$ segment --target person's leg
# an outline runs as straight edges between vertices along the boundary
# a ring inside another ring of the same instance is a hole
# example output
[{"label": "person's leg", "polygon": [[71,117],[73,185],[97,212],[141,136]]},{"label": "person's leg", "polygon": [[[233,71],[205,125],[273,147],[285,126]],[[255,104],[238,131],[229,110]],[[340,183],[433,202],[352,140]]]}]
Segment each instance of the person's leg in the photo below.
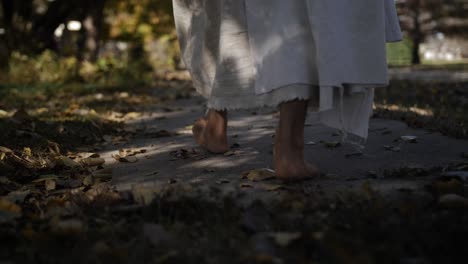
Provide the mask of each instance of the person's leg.
[{"label": "person's leg", "polygon": [[201,146],[205,148],[209,151],[215,153],[223,153],[228,152],[229,148],[227,140],[227,111],[219,111],[211,109],[210,108],[206,116],[196,121],[192,129],[194,137],[197,143]]},{"label": "person's leg", "polygon": [[306,162],[304,158],[304,126],[307,110],[308,101],[295,100],[295,101],[287,102],[280,104],[280,119],[275,138],[274,155],[274,166],[277,177],[286,181],[296,181],[319,176],[319,172],[316,167]]}]

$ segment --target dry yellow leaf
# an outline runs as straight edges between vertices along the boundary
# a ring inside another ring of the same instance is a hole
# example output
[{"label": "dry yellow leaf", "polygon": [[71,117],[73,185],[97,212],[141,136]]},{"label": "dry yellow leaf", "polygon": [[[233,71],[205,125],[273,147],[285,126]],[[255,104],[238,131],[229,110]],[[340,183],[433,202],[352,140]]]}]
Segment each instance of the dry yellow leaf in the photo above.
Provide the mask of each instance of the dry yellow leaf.
[{"label": "dry yellow leaf", "polygon": [[288,246],[295,241],[301,238],[302,236],[302,234],[298,232],[276,232],[278,233],[273,233],[269,235],[273,238],[277,245],[281,246],[282,247],[286,247]]},{"label": "dry yellow leaf", "polygon": [[5,199],[0,199],[0,211],[1,211],[17,215],[21,214],[22,210],[21,207],[14,203]]},{"label": "dry yellow leaf", "polygon": [[275,178],[275,171],[274,171],[270,169],[264,168],[262,169],[257,169],[246,172],[243,173],[242,177],[243,179],[247,179],[251,181],[257,182],[258,181],[263,181]]},{"label": "dry yellow leaf", "polygon": [[49,179],[45,180],[45,189],[48,191],[52,191],[56,189],[56,181],[52,179]]},{"label": "dry yellow leaf", "polygon": [[95,158],[89,157],[91,158],[86,158],[81,161],[81,164],[88,167],[94,167],[101,166],[105,163],[105,159],[101,158]]},{"label": "dry yellow leaf", "polygon": [[31,148],[27,147],[26,146],[23,150],[24,154],[29,157],[33,156],[32,155],[32,151]]},{"label": "dry yellow leaf", "polygon": [[61,156],[57,158],[57,162],[58,164],[69,168],[74,168],[82,166],[78,163],[69,158],[64,156]]}]

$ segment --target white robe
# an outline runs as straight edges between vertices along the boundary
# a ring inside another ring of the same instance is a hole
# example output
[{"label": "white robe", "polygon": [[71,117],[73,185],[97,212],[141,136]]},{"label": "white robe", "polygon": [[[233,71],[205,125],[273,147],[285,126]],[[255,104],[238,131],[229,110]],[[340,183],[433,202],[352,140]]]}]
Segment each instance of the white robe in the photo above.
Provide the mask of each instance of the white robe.
[{"label": "white robe", "polygon": [[402,36],[396,12],[394,0],[173,0],[175,19],[183,59],[192,77],[194,85],[198,92],[208,99],[208,107],[219,110],[227,110],[268,106],[275,106],[283,102],[299,99],[309,99],[319,121],[347,133],[351,133],[366,139],[374,94],[374,87],[388,86],[386,48],[386,43],[401,40]]}]

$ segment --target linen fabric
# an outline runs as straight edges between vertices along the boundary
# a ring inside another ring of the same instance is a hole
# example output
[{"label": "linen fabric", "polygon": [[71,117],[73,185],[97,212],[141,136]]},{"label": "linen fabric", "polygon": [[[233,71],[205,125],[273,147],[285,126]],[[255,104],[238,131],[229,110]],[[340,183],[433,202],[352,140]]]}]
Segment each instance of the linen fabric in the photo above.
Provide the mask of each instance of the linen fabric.
[{"label": "linen fabric", "polygon": [[318,121],[341,130],[344,134],[351,133],[365,139],[368,135],[369,118],[371,114],[374,95],[374,88],[388,85],[386,43],[402,40],[402,36],[396,11],[394,0],[177,0],[173,0],[175,21],[183,59],[191,75],[196,90],[207,99],[207,107],[218,110],[229,110],[273,106],[296,99],[308,99]]}]

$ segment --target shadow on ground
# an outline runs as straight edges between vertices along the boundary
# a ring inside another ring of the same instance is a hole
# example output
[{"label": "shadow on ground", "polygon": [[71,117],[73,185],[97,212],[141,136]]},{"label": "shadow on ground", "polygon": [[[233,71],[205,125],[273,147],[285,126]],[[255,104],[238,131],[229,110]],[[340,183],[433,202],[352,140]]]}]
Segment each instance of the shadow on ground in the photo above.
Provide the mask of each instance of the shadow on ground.
[{"label": "shadow on ground", "polygon": [[[468,166],[468,141],[450,138],[435,132],[410,128],[403,122],[372,118],[370,136],[363,152],[349,144],[339,144],[340,137],[335,131],[315,123],[313,113],[308,117],[306,131],[306,157],[317,164],[323,172],[323,177],[302,183],[286,184],[276,180],[271,172],[272,144],[277,115],[275,109],[230,113],[230,135],[231,151],[225,155],[212,155],[197,147],[191,138],[190,125],[204,112],[202,100],[184,92],[182,96],[172,95],[166,99],[178,99],[164,103],[142,98],[151,94],[132,95],[120,90],[109,95],[126,102],[108,111],[95,111],[99,118],[106,116],[119,125],[108,130],[97,130],[96,145],[82,146],[79,136],[70,140],[69,153],[59,153],[45,140],[44,158],[39,149],[28,149],[26,145],[13,149],[0,148],[0,165],[24,166],[22,171],[0,166],[2,194],[0,201],[0,256],[12,263],[318,263],[458,263],[466,260],[468,202],[467,198]],[[93,114],[90,108],[66,107],[72,116]],[[79,102],[95,106],[109,94],[98,94]],[[42,134],[28,123],[26,131]],[[51,154],[59,160],[48,159]]]}]

